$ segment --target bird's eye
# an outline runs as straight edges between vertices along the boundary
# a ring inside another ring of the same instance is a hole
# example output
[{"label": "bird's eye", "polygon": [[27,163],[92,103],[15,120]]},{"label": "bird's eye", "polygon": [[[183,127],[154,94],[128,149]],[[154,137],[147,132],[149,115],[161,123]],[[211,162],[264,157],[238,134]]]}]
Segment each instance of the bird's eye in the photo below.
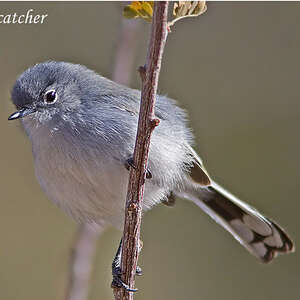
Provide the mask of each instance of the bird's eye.
[{"label": "bird's eye", "polygon": [[57,94],[55,90],[51,90],[47,91],[44,95],[44,103],[48,104],[52,104],[56,102],[57,100],[58,95]]}]

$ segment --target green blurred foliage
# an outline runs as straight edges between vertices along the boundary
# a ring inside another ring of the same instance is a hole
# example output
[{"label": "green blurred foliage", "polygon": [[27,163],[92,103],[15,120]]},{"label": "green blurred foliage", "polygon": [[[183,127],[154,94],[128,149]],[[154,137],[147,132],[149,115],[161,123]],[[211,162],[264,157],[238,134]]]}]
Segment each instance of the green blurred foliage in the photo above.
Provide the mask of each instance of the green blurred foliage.
[{"label": "green blurred foliage", "polygon": [[[169,35],[164,55],[159,87],[160,92],[176,99],[189,111],[197,143],[196,149],[200,152],[210,173],[223,185],[284,225],[296,241],[300,239],[299,198],[298,194],[300,173],[299,162],[300,143],[299,138],[300,113],[299,88],[299,66],[300,38],[299,33],[300,3],[262,3],[230,3],[210,2],[206,13],[199,18],[188,19],[179,23]],[[69,61],[84,64],[109,78],[123,10],[115,3],[56,2],[34,3],[0,2],[0,14],[16,12],[21,13],[32,7],[36,13],[50,14],[43,25],[0,25],[1,46],[0,59],[0,128],[1,140],[0,157],[1,161],[0,262],[0,298],[5,300],[64,299],[69,250],[77,225],[45,198],[34,176],[30,143],[17,122],[7,122],[7,116],[15,110],[9,99],[9,92],[17,76],[30,65],[50,59]],[[272,265],[261,265],[222,229],[190,203],[178,201],[174,209],[159,205],[143,218],[142,235],[144,246],[140,261],[145,276],[137,279],[137,300],[200,299],[210,300],[221,299],[266,300],[299,299],[300,253],[278,258]],[[90,300],[112,299],[110,265],[121,234],[111,228],[99,240],[91,287]],[[135,66],[144,65],[149,26],[145,22]],[[134,72],[131,87],[140,87],[138,74]]]}]

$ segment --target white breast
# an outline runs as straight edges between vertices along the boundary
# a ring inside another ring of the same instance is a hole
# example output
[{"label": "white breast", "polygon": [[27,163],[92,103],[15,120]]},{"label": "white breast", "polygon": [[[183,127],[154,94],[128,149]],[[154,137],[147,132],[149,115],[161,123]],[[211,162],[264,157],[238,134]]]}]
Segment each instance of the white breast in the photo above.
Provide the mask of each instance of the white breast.
[{"label": "white breast", "polygon": [[[38,127],[34,129],[30,121],[25,121],[24,126],[31,140],[35,164],[36,175],[39,182],[46,195],[67,213],[77,220],[84,222],[107,222],[117,227],[121,227],[123,223],[124,211],[128,180],[129,173],[122,162],[115,159],[113,154],[106,156],[99,152],[91,149],[87,149],[83,152],[76,148],[76,146],[67,142],[62,136],[54,132]],[[145,187],[144,210],[148,209],[156,203],[160,202],[165,195],[165,190],[148,182]]]}]

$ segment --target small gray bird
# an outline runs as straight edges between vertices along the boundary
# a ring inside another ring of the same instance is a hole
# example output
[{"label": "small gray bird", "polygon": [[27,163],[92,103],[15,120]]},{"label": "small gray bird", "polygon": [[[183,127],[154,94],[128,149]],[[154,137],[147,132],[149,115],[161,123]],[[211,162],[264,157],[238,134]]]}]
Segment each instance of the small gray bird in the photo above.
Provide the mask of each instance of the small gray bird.
[{"label": "small gray bird", "polygon": [[[31,142],[37,179],[47,196],[67,213],[80,222],[100,223],[122,228],[124,216],[124,210],[128,181],[128,169],[131,165],[137,129],[140,98],[140,91],[120,85],[101,76],[81,65],[62,62],[49,61],[29,68],[17,79],[12,91],[12,101],[19,110],[10,116],[9,120],[22,118],[22,123]],[[186,112],[177,106],[175,101],[164,96],[157,96],[155,114],[161,124],[154,130],[151,142],[148,166],[150,176],[146,180],[143,207],[144,212],[160,202],[170,204],[175,197],[187,199],[195,203],[228,231],[252,254],[263,262],[269,262],[279,253],[288,253],[294,250],[293,242],[280,226],[234,196],[212,181],[204,167],[200,158],[192,148],[193,136],[187,125]]]}]

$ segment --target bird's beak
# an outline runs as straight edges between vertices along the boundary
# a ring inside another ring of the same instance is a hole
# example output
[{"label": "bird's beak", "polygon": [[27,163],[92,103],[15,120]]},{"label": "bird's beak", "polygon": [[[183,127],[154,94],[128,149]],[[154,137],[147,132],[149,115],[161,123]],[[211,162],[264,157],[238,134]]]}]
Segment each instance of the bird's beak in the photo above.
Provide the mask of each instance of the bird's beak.
[{"label": "bird's beak", "polygon": [[34,108],[23,108],[15,112],[9,116],[8,120],[12,120],[20,118],[23,118],[25,116],[35,112],[37,110]]}]

